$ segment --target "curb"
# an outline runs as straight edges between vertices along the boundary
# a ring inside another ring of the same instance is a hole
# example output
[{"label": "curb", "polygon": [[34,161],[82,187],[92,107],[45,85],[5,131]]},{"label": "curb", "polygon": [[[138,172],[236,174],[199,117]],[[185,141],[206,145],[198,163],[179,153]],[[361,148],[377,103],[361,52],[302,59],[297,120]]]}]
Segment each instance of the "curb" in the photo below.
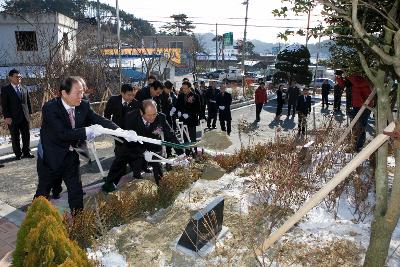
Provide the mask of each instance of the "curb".
[{"label": "curb", "polygon": [[25,214],[24,212],[9,205],[0,200],[0,218],[4,218],[8,220],[10,222],[18,226],[19,227],[24,219],[25,218]]}]

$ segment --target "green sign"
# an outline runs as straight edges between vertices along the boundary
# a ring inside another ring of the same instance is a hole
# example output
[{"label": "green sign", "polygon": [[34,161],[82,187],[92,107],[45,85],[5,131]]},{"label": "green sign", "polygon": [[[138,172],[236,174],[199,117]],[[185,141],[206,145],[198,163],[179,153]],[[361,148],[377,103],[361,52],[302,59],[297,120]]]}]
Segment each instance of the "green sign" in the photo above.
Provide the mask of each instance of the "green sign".
[{"label": "green sign", "polygon": [[223,37],[224,46],[233,46],[233,32],[227,32],[229,33],[225,33],[224,32]]}]

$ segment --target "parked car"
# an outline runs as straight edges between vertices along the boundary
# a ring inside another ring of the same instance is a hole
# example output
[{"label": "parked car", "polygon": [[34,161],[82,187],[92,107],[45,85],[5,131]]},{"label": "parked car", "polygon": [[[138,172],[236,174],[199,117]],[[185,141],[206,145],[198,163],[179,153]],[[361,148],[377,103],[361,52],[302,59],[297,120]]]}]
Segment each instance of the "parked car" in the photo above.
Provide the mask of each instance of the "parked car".
[{"label": "parked car", "polygon": [[219,79],[220,74],[223,73],[224,73],[225,70],[219,69],[221,70],[217,70],[210,72],[206,73],[205,76],[206,78],[211,79]]},{"label": "parked car", "polygon": [[[334,82],[333,80],[326,78],[318,78],[316,79],[310,83],[310,86],[314,86],[317,88],[321,88],[324,81],[327,80],[328,82],[331,86],[333,88],[335,83]],[[315,81],[315,85],[314,84]]]},{"label": "parked car", "polygon": [[231,81],[242,81],[243,77],[243,74],[241,70],[239,69],[233,68],[229,68],[231,69],[226,70],[222,73],[219,76],[219,80],[224,82]]}]

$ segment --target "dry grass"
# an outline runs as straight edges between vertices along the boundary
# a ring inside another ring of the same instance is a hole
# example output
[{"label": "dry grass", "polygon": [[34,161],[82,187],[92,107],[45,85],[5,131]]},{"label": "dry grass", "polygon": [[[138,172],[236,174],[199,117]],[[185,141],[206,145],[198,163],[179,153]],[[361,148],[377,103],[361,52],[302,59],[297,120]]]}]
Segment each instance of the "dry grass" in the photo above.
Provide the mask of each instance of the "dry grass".
[{"label": "dry grass", "polygon": [[264,144],[259,143],[253,146],[245,147],[242,148],[231,155],[218,155],[214,157],[214,160],[224,169],[229,172],[241,167],[245,164],[252,164],[261,165],[267,161],[272,161],[281,158],[283,159],[287,153],[291,153],[292,151],[296,150],[296,144],[293,138],[289,138],[284,141],[286,142],[272,143],[272,142]]},{"label": "dry grass", "polygon": [[276,247],[273,260],[278,263],[290,266],[294,265],[299,266],[319,266],[323,267],[346,266],[360,266],[360,248],[350,240],[340,239],[325,243],[317,239],[306,243],[286,241]]},{"label": "dry grass", "polygon": [[168,206],[174,201],[178,194],[187,188],[201,176],[201,171],[196,165],[186,169],[182,168],[176,169],[165,174],[157,190],[153,190],[145,186],[138,187],[132,192],[129,190],[123,190],[107,194],[100,192],[89,200],[86,204],[84,210],[72,217],[68,214],[64,214],[64,221],[70,238],[77,241],[83,247],[87,247],[91,245],[96,238],[105,234],[112,228],[126,223],[147,213],[153,213],[159,208],[163,208]]}]

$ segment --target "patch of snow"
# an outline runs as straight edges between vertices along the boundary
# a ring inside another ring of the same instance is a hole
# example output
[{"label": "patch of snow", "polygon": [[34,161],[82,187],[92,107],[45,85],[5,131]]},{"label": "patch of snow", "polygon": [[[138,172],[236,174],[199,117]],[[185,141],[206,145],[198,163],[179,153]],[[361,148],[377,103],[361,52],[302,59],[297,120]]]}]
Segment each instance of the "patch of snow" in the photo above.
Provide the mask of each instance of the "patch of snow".
[{"label": "patch of snow", "polygon": [[387,163],[389,167],[393,167],[394,169],[395,165],[395,158],[392,156],[388,156],[387,159]]},{"label": "patch of snow", "polygon": [[110,248],[104,248],[104,247],[94,251],[88,248],[87,252],[88,258],[93,260],[98,261],[101,267],[123,267],[134,266],[128,264],[125,259],[126,258],[114,250]]}]

